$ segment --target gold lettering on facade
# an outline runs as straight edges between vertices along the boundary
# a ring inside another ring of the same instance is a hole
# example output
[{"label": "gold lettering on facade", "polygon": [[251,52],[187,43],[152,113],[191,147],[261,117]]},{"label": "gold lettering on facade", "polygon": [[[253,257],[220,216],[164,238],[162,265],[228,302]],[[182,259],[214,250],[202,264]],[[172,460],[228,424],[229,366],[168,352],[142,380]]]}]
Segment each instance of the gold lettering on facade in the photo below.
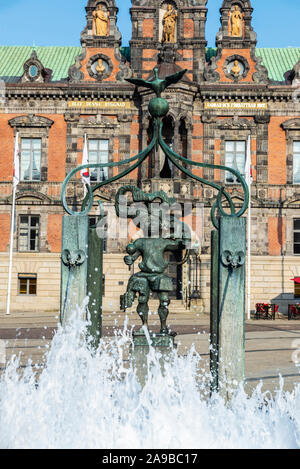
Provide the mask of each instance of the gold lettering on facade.
[{"label": "gold lettering on facade", "polygon": [[226,109],[230,110],[235,109],[248,110],[246,109],[263,110],[268,109],[268,103],[254,102],[243,103],[241,102],[206,102],[205,105],[205,109]]},{"label": "gold lettering on facade", "polygon": [[131,102],[129,101],[123,101],[119,102],[115,101],[69,101],[68,103],[68,107],[71,108],[87,108],[104,109],[108,108],[119,109],[130,109],[131,107]]}]

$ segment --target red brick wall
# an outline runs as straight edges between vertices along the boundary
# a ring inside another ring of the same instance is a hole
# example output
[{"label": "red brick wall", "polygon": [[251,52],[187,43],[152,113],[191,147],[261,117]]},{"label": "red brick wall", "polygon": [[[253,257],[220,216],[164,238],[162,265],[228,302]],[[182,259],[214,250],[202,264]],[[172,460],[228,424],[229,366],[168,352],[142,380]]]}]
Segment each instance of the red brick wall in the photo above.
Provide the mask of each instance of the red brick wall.
[{"label": "red brick wall", "polygon": [[194,38],[194,20],[192,19],[184,19],[184,37],[187,38]]},{"label": "red brick wall", "polygon": [[[215,164],[217,165],[221,165],[221,157],[220,153],[221,147],[221,143],[220,139],[216,139],[215,142]],[[216,181],[220,181],[221,179],[221,171],[219,170],[215,170],[214,172],[215,176],[214,176]]]},{"label": "red brick wall", "polygon": [[47,117],[55,122],[49,132],[48,162],[48,182],[60,182],[64,181],[66,174],[66,123],[63,115],[47,115]]},{"label": "red brick wall", "polygon": [[[130,157],[132,157],[139,153],[139,136],[140,126],[138,118],[138,115],[135,115],[131,124],[131,134],[130,153]],[[137,179],[138,175],[138,171],[136,168],[129,176],[128,174],[128,178]]]},{"label": "red brick wall", "polygon": [[62,215],[60,214],[49,214],[48,217],[48,228],[47,232],[48,236],[48,242],[52,253],[59,253],[61,250],[61,243],[62,221]]},{"label": "red brick wall", "polygon": [[10,233],[10,213],[3,213],[1,214],[0,215],[0,252],[5,252],[9,243]]},{"label": "red brick wall", "polygon": [[9,126],[8,121],[13,118],[18,116],[16,114],[0,115],[0,136],[1,146],[0,169],[0,181],[12,181],[13,173],[13,166],[14,144],[14,130]]},{"label": "red brick wall", "polygon": [[269,255],[277,256],[281,254],[281,249],[284,247],[286,239],[286,222],[284,218],[269,217],[268,222],[268,228],[269,250]]},{"label": "red brick wall", "polygon": [[275,116],[271,118],[269,126],[269,145],[268,168],[268,180],[269,184],[285,184],[287,180],[287,146],[286,135],[285,131],[281,128],[281,124],[287,120],[288,120],[288,117],[282,117],[284,116],[277,117]]},{"label": "red brick wall", "polygon": [[154,27],[154,20],[152,19],[144,19],[143,22],[143,37],[146,38],[151,38],[153,37]]},{"label": "red brick wall", "polygon": [[[193,138],[191,143],[192,147],[192,154],[191,156],[193,161],[199,162],[203,162],[203,124],[201,120],[200,116],[194,116],[193,121]],[[203,169],[194,167],[193,170],[193,174],[198,175],[196,176],[202,177],[203,175]]]}]

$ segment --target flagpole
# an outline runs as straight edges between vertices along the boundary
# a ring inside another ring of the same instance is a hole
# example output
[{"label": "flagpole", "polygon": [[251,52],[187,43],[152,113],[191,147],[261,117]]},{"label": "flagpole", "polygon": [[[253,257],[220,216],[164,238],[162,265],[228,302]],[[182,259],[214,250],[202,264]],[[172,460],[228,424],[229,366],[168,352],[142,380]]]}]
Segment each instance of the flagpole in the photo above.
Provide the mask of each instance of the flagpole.
[{"label": "flagpole", "polygon": [[251,184],[249,187],[249,194],[250,198],[249,198],[248,219],[248,234],[247,239],[248,237],[248,277],[247,296],[247,300],[248,320],[252,319],[251,318]]},{"label": "flagpole", "polygon": [[16,197],[16,192],[18,184],[20,180],[20,169],[19,138],[19,132],[16,133],[15,142],[14,156],[13,167],[13,195],[11,217],[11,223],[10,242],[9,265],[8,281],[7,302],[7,306],[6,315],[10,315],[11,292],[12,274],[13,249],[14,234],[15,228],[15,219]]},{"label": "flagpole", "polygon": [[248,230],[247,237],[247,253],[248,257],[247,268],[248,272],[247,273],[247,302],[248,320],[252,319],[251,318],[251,139],[249,136],[248,142],[248,146],[247,150],[248,154],[247,156],[248,160],[248,166],[247,170],[248,172],[247,176],[247,180],[249,191],[249,200],[248,215],[247,232]]},{"label": "flagpole", "polygon": [[7,302],[7,306],[6,315],[10,315],[11,290],[12,276],[12,272],[13,250],[13,240],[15,225],[15,212],[16,190],[16,186],[14,183],[13,188],[13,197],[12,208],[11,223],[10,244],[9,264],[8,285]]}]

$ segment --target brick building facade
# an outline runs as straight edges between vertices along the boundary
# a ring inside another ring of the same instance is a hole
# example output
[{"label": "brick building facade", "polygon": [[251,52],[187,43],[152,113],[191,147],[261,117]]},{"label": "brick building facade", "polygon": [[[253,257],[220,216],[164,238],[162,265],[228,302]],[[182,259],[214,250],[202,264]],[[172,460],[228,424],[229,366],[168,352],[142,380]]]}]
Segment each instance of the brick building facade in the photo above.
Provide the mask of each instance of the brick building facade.
[{"label": "brick building facade", "polygon": [[[137,89],[124,79],[134,76],[150,77],[156,64],[161,77],[188,68],[185,78],[164,92],[170,104],[170,113],[164,121],[164,138],[177,152],[197,162],[232,165],[243,173],[246,155],[246,141],[250,135],[253,173],[252,196],[252,285],[251,303],[276,301],[284,313],[288,303],[295,302],[292,278],[300,273],[300,49],[256,49],[256,36],[252,26],[252,8],[249,0],[220,0],[221,26],[216,38],[216,48],[207,48],[205,29],[207,13],[206,0],[131,0],[132,38],[129,48],[121,48],[121,35],[117,27],[118,9],[114,0],[89,0],[86,9],[87,26],[81,34],[81,47],[55,47],[31,49],[27,47],[0,47],[0,73],[2,81],[0,105],[0,136],[2,147],[0,163],[0,309],[5,310],[7,280],[14,144],[14,138],[18,133],[21,156],[21,179],[17,194],[12,296],[12,310],[59,310],[61,229],[63,212],[60,200],[61,185],[68,172],[81,163],[84,135],[88,137],[90,158],[98,162],[121,161],[139,152],[149,142],[151,125],[148,106],[151,95],[149,90]],[[209,252],[211,224],[210,209],[216,195],[211,188],[196,183],[181,175],[165,161],[161,151],[156,151],[142,167],[127,178],[147,192],[162,189],[180,202],[203,203],[204,229],[200,256],[189,264],[170,273],[179,287],[175,294],[179,302],[187,306],[196,301],[198,311],[209,312]],[[124,243],[117,239],[108,239],[106,245],[104,310],[117,310],[119,301],[117,297],[124,292],[129,272],[123,261]],[[195,169],[195,174],[227,185],[236,204],[242,204],[240,186],[219,170]],[[169,4],[177,12],[174,43],[163,41],[163,21]],[[79,179],[68,186],[68,201],[79,208],[83,196],[83,187]],[[96,35],[94,15],[99,4],[107,20],[107,31],[105,36]],[[107,207],[113,204],[116,191],[123,181],[105,187],[99,196]],[[106,175],[95,173],[93,182],[102,177],[115,174],[117,170],[110,169]],[[92,215],[99,213],[95,205]]]}]

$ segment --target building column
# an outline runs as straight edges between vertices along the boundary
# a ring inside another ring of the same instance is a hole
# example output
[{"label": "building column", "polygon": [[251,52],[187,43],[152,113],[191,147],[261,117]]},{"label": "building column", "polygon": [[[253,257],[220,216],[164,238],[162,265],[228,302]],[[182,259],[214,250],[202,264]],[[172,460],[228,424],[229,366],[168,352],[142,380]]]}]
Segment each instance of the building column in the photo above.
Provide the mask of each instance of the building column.
[{"label": "building column", "polygon": [[[174,134],[173,147],[173,151],[177,153],[179,152],[179,124],[180,124],[178,120],[176,120],[174,124]],[[173,177],[176,178],[180,178],[180,172],[178,168],[173,165]]]}]

